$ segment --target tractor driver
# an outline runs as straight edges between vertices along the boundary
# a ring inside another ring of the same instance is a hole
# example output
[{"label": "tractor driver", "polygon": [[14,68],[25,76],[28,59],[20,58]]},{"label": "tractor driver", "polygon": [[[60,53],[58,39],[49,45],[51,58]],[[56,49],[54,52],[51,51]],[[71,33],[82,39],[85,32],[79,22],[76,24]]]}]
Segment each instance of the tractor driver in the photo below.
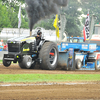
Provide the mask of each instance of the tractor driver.
[{"label": "tractor driver", "polygon": [[41,38],[42,32],[40,30],[38,30],[36,38],[36,43],[38,46],[41,40]]}]

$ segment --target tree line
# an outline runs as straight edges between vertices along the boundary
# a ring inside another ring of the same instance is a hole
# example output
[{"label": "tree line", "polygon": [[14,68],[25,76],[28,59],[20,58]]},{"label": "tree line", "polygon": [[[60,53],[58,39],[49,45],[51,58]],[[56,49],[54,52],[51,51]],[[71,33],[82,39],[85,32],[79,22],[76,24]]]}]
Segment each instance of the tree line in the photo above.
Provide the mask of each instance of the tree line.
[{"label": "tree line", "polygon": [[[85,21],[86,17],[81,16],[83,15],[87,15],[89,9],[90,18],[91,20],[91,16],[94,14],[95,14],[97,18],[96,23],[99,23],[100,21],[100,9],[99,11],[100,4],[99,6],[100,1],[98,0],[69,0],[68,2],[68,6],[64,8],[60,9],[62,8],[59,9],[59,14],[61,13],[65,14],[67,20],[66,24],[65,31],[67,31],[68,35],[71,36],[71,35],[76,36],[82,36],[82,32],[83,26],[85,23]],[[18,28],[18,15],[19,7],[20,3],[22,5],[21,12],[21,18],[22,22],[21,24],[21,28],[24,28],[29,29],[29,22],[27,14],[25,8],[25,0],[0,0],[0,28]],[[37,23],[34,27],[34,28],[38,27],[42,27],[46,29],[49,29],[54,30],[55,28],[54,29],[53,24],[55,17],[55,15],[50,15],[52,16],[48,19],[42,20]]]}]

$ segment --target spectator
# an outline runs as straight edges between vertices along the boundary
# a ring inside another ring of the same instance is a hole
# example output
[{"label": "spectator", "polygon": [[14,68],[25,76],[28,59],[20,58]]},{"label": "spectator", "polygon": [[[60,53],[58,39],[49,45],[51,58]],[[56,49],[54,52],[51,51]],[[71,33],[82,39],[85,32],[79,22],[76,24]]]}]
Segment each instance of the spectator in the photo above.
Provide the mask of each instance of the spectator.
[{"label": "spectator", "polygon": [[1,43],[0,46],[0,51],[3,51],[3,47]]},{"label": "spectator", "polygon": [[3,39],[1,39],[0,45],[4,46]]}]

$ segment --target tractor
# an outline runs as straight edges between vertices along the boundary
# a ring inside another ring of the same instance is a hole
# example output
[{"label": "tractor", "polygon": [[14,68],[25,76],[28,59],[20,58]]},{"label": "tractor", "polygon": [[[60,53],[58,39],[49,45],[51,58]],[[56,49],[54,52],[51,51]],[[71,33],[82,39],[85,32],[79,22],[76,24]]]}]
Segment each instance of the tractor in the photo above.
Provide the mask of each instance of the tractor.
[{"label": "tractor", "polygon": [[[55,42],[50,42],[52,41],[45,40],[43,35],[42,34],[41,39],[38,45],[37,44],[36,38],[36,34],[33,35],[24,37],[25,36],[17,37],[13,38],[8,40],[7,42],[8,46],[8,54],[4,54],[3,61],[3,65],[7,67],[11,65],[12,61],[14,63],[18,63],[20,67],[20,68],[25,69],[33,69],[35,67],[36,63],[39,63],[41,69],[50,70],[54,70],[56,68],[58,61],[58,53],[59,55],[57,45]],[[35,31],[41,30],[41,28],[37,28]]]}]

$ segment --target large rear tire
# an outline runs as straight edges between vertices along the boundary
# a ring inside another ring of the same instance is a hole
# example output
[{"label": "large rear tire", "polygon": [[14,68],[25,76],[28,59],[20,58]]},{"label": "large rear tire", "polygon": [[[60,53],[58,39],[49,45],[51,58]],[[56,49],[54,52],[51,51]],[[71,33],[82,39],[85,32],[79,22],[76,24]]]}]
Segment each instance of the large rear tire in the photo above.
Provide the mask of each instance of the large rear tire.
[{"label": "large rear tire", "polygon": [[52,70],[56,69],[58,61],[58,50],[57,45],[53,42],[48,42],[44,43],[44,44],[41,49],[39,55],[40,60],[41,59],[40,67],[43,69],[48,70]]},{"label": "large rear tire", "polygon": [[100,59],[96,60],[95,61],[95,70],[100,70]]},{"label": "large rear tire", "polygon": [[26,55],[27,56],[23,56],[23,58],[21,62],[19,62],[19,64],[20,68],[25,69],[30,69],[34,68],[35,64],[34,66],[35,62],[34,63],[33,65],[32,62],[32,58],[30,56]]}]

